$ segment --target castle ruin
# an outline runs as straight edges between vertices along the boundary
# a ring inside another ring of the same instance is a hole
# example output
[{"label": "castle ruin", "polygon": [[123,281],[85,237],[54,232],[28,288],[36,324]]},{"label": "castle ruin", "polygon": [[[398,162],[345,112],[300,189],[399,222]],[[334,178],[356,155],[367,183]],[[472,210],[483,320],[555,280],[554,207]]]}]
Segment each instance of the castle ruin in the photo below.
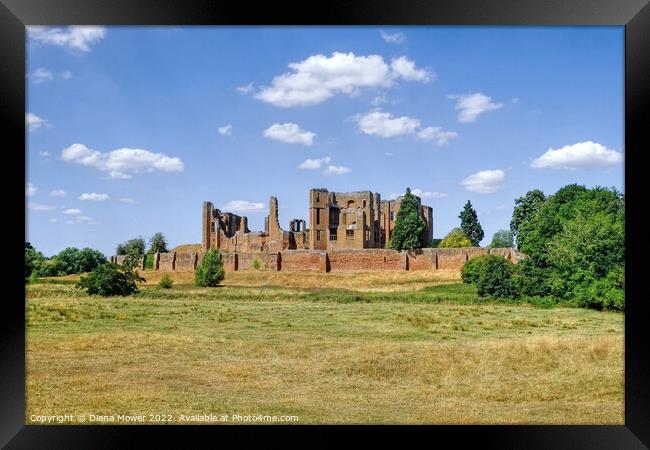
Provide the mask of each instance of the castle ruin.
[{"label": "castle ruin", "polygon": [[[288,250],[311,250],[370,249],[385,248],[387,243],[391,238],[402,197],[392,200],[382,201],[379,193],[369,191],[349,192],[330,192],[325,188],[309,190],[309,229],[304,220],[298,219],[291,220],[288,231],[282,229],[279,223],[277,198],[271,196],[269,204],[269,213],[265,220],[265,229],[261,232],[253,232],[248,229],[248,221],[246,217],[219,210],[210,202],[203,202],[202,223],[202,248],[204,252],[212,248],[230,252],[252,253],[261,252],[276,252]],[[423,242],[430,243],[433,236],[433,211],[431,207],[421,204],[420,198],[416,196],[421,214],[427,225],[422,237]]]}]

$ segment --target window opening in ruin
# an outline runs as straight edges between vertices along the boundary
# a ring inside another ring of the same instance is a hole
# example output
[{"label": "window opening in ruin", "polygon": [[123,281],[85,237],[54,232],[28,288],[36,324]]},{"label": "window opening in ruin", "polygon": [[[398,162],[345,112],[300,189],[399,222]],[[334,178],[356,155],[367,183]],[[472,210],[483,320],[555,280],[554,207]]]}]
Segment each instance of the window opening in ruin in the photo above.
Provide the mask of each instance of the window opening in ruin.
[{"label": "window opening in ruin", "polygon": [[316,233],[316,240],[320,240],[321,239],[320,230],[317,230]]},{"label": "window opening in ruin", "polygon": [[390,220],[395,220],[395,213],[396,212],[392,211],[390,213]]},{"label": "window opening in ruin", "polygon": [[337,239],[337,231],[335,228],[331,228],[330,230],[329,239],[331,241],[336,241]]},{"label": "window opening in ruin", "polygon": [[363,208],[367,207],[366,206],[366,202],[367,201],[363,200]]},{"label": "window opening in ruin", "polygon": [[316,224],[320,224],[320,209],[316,208]]},{"label": "window opening in ruin", "polygon": [[353,239],[354,237],[354,229],[350,229],[346,230],[346,239]]}]

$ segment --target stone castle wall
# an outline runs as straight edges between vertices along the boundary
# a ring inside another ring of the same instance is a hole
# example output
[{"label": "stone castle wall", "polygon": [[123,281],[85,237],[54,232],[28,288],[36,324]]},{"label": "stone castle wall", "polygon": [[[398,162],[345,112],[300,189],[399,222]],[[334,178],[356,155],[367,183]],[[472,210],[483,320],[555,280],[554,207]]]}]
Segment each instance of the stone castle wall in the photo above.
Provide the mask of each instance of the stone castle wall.
[{"label": "stone castle wall", "polygon": [[[337,272],[354,271],[393,271],[450,270],[460,270],[465,262],[473,258],[488,254],[500,255],[516,264],[526,256],[511,248],[487,248],[469,247],[467,248],[428,248],[411,251],[402,251],[383,249],[309,250],[286,250],[278,252],[256,252],[248,253],[222,252],[221,255],[225,271],[253,270]],[[171,271],[193,271],[203,258],[205,253],[187,252],[170,252],[168,253],[157,253],[154,258],[154,270]],[[110,261],[122,265],[124,256],[111,256]],[[259,262],[256,270],[254,260]]]}]

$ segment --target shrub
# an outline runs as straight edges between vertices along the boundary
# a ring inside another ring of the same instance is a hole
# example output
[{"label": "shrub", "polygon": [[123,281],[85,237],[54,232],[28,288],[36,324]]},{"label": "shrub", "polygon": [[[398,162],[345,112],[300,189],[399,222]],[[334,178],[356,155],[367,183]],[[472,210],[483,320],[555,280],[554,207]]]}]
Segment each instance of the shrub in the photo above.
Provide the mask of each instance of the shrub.
[{"label": "shrub", "polygon": [[112,296],[126,296],[138,292],[136,283],[146,281],[138,275],[138,273],[125,267],[110,263],[98,266],[89,274],[81,277],[76,286],[86,290],[89,295]]},{"label": "shrub", "polygon": [[201,287],[216,287],[223,280],[225,275],[221,258],[220,253],[214,249],[210,249],[205,255],[201,262],[197,267],[195,271],[195,285]]},{"label": "shrub", "polygon": [[500,256],[494,255],[486,255],[478,258],[485,258],[485,260],[480,266],[478,279],[476,284],[477,288],[477,292],[480,297],[505,298],[515,298],[519,296],[515,276],[515,268],[513,263]]},{"label": "shrub", "polygon": [[150,252],[145,255],[145,261],[144,268],[152,270],[153,268],[154,258],[154,254]]},{"label": "shrub", "polygon": [[494,255],[484,255],[473,259],[465,263],[461,271],[461,275],[464,283],[470,283],[476,285],[479,297],[504,298],[517,298],[519,295],[516,276],[516,270],[514,264],[500,256]]},{"label": "shrub", "polygon": [[158,284],[161,288],[165,289],[169,289],[173,287],[174,280],[173,282],[173,280],[169,274],[164,274]]},{"label": "shrub", "polygon": [[465,233],[459,228],[454,228],[443,238],[438,245],[438,247],[443,248],[448,248],[471,247],[472,243]]},{"label": "shrub", "polygon": [[461,269],[461,276],[463,283],[470,284],[477,284],[481,268],[484,264],[486,260],[484,257],[476,257],[464,263]]},{"label": "shrub", "polygon": [[260,261],[255,257],[254,259],[253,257],[252,265],[253,269],[258,270],[260,267]]}]

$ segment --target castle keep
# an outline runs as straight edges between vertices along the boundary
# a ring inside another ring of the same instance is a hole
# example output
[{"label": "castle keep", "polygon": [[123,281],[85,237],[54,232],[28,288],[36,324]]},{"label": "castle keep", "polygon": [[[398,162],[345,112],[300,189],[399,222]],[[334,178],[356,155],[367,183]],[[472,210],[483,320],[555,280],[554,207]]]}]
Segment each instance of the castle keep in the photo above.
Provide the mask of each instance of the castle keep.
[{"label": "castle keep", "polygon": [[[281,229],[278,218],[278,200],[274,197],[270,198],[269,213],[265,220],[265,228],[263,232],[252,232],[248,229],[246,217],[219,210],[210,202],[203,202],[202,229],[202,245],[203,251],[213,248],[230,252],[275,252],[287,250],[320,250],[384,248],[391,237],[402,198],[382,202],[380,194],[366,191],[344,193],[330,192],[326,189],[310,189],[309,196],[309,226],[307,230],[305,220],[295,219],[290,222],[288,231]],[[422,237],[424,242],[431,242],[433,234],[433,211],[431,207],[421,204],[420,198],[416,196],[421,214],[427,225]]]}]

